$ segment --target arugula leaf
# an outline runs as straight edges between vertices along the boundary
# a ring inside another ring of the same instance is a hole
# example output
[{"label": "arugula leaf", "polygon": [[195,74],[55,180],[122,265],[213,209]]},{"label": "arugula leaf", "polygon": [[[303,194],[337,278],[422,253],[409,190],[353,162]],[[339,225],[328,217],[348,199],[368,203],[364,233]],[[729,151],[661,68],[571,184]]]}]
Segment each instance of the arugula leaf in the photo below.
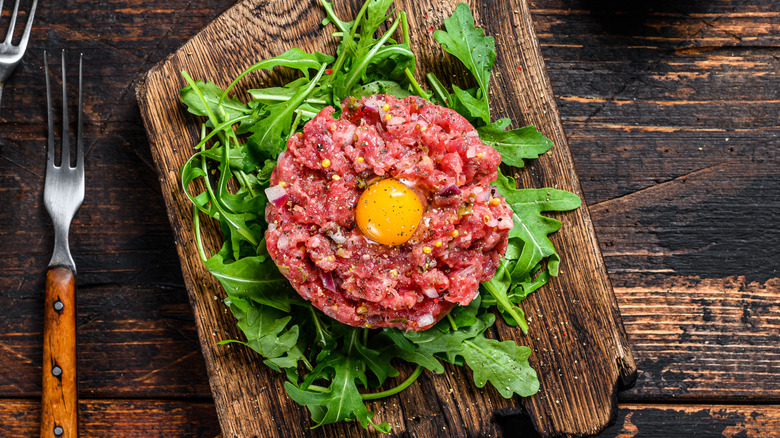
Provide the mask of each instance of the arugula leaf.
[{"label": "arugula leaf", "polygon": [[524,159],[534,159],[551,149],[553,145],[552,141],[539,132],[533,125],[526,126],[521,128],[507,131],[504,130],[512,122],[505,118],[477,129],[479,136],[483,143],[490,145],[501,154],[503,163],[511,166],[520,167],[524,167]]},{"label": "arugula leaf", "polygon": [[426,74],[426,78],[433,89],[433,93],[437,100],[439,105],[448,107],[449,108],[453,108],[450,106],[451,102],[451,97],[446,88],[434,74],[430,72]]},{"label": "arugula leaf", "polygon": [[373,413],[368,411],[358,390],[355,380],[365,382],[366,378],[360,367],[360,363],[353,357],[332,353],[325,364],[333,370],[333,376],[327,389],[321,392],[306,390],[299,387],[288,381],[284,385],[289,396],[296,402],[309,408],[311,413],[312,419],[318,426],[346,420],[357,420],[364,428],[368,427],[369,422],[382,432],[389,433],[389,426],[385,423],[377,425],[372,422]]},{"label": "arugula leaf", "polygon": [[320,52],[308,53],[298,48],[292,48],[278,56],[262,60],[249,67],[236,77],[221,95],[223,100],[227,95],[235,86],[240,81],[251,72],[262,69],[272,69],[277,66],[282,66],[300,70],[308,80],[309,76],[309,69],[319,70],[325,65],[333,61],[334,57]]},{"label": "arugula leaf", "polygon": [[478,119],[488,123],[490,119],[489,107],[484,101],[474,97],[476,89],[464,90],[453,84],[453,92],[450,96],[450,107],[458,112],[471,122],[473,122]]},{"label": "arugula leaf", "polygon": [[495,48],[495,41],[493,37],[485,36],[483,29],[475,27],[473,17],[466,3],[459,3],[451,17],[444,20],[444,26],[446,30],[438,30],[434,31],[434,37],[442,46],[445,51],[457,57],[473,75],[479,86],[480,92],[475,98],[483,108],[480,112],[486,114],[482,119],[486,124],[490,122],[490,112],[488,103],[490,72],[496,57]]},{"label": "arugula leaf", "polygon": [[480,289],[487,292],[493,300],[504,320],[508,325],[515,326],[519,325],[524,334],[528,334],[528,326],[525,317],[524,311],[509,298],[508,292],[511,288],[512,282],[510,271],[511,267],[515,265],[516,261],[505,258],[501,260],[494,277],[487,281],[480,284]]},{"label": "arugula leaf", "polygon": [[286,135],[290,133],[288,130],[292,122],[292,116],[297,107],[305,100],[308,95],[312,92],[325,71],[325,66],[323,65],[318,72],[315,78],[308,84],[306,88],[301,88],[289,101],[269,106],[270,114],[265,118],[260,121],[250,129],[253,134],[248,138],[249,145],[262,155],[275,159],[284,149],[286,145]]},{"label": "arugula leaf", "polygon": [[534,266],[547,257],[550,275],[557,276],[560,258],[547,235],[558,230],[561,225],[560,221],[541,215],[545,211],[564,211],[576,209],[581,205],[581,199],[572,193],[565,191],[551,188],[535,189],[517,189],[513,178],[505,176],[499,172],[498,179],[493,183],[513,210],[514,227],[509,234],[510,239],[518,236],[524,243],[520,256],[511,272],[513,278],[521,277],[529,273]]},{"label": "arugula leaf", "polygon": [[402,98],[412,94],[395,81],[381,80],[377,80],[362,85],[358,87],[353,88],[354,97],[359,98],[376,94],[390,94]]},{"label": "arugula leaf", "polygon": [[193,86],[189,85],[180,90],[180,100],[187,106],[187,110],[193,115],[207,117],[209,116],[208,110],[210,109],[214,114],[224,114],[224,120],[231,120],[252,112],[248,106],[233,98],[228,98],[220,101],[223,91],[218,86],[211,82],[195,81],[196,87],[199,88],[208,105],[208,109],[195,91]]},{"label": "arugula leaf", "polygon": [[464,342],[462,350],[466,363],[473,372],[473,377],[477,387],[484,387],[489,380],[503,397],[508,398],[515,394],[525,397],[535,394],[539,388],[539,381],[536,373],[527,362],[532,352],[530,348],[516,345],[514,341],[509,340],[501,342],[480,335]]},{"label": "arugula leaf", "polygon": [[[249,301],[233,297],[226,300],[238,322],[238,326],[245,334],[247,341],[241,343],[248,346],[267,359],[265,363],[277,371],[283,368],[295,368],[299,360],[305,360],[296,345],[299,334],[299,325],[288,326],[292,316],[286,316],[280,311],[255,304]],[[237,341],[223,341],[222,344]]]},{"label": "arugula leaf", "polygon": [[457,363],[461,350],[463,342],[476,336],[492,324],[490,317],[495,318],[490,314],[485,314],[489,323],[484,320],[470,326],[444,333],[437,330],[429,330],[418,332],[407,332],[403,335],[416,346],[416,352],[428,356],[434,356],[439,357],[451,363]]},{"label": "arugula leaf", "polygon": [[227,293],[232,297],[239,297],[245,299],[250,299],[258,303],[290,313],[292,305],[304,305],[304,301],[291,287],[288,280],[283,276],[271,259],[259,256],[251,257],[244,257],[239,260],[229,263],[225,263],[225,255],[223,251],[213,255],[205,264],[208,269],[220,282]]},{"label": "arugula leaf", "polygon": [[[402,332],[396,329],[369,330],[346,326],[328,317],[294,292],[269,256],[263,235],[268,226],[263,215],[267,201],[263,188],[267,188],[278,154],[285,149],[286,140],[328,104],[337,108],[346,95],[393,94],[400,97],[415,94],[450,107],[479,127],[480,137],[503,155],[503,163],[520,167],[552,146],[533,126],[507,131],[510,121],[504,118],[490,124],[489,93],[490,70],[495,60],[495,41],[476,28],[467,6],[460,4],[435,35],[446,51],[461,59],[479,86],[465,90],[453,85],[451,94],[433,74],[426,75],[434,93],[423,90],[414,78],[415,56],[411,50],[407,17],[400,11],[385,33],[378,33],[387,23],[392,0],[367,0],[353,21],[339,20],[328,1],[322,1],[327,16],[323,23],[333,23],[341,40],[335,57],[292,49],[276,57],[262,60],[242,72],[224,91],[211,82],[194,81],[186,72],[181,72],[188,84],[179,95],[190,113],[205,117],[197,150],[181,170],[182,184],[194,207],[193,218],[201,259],[227,292],[227,303],[247,341],[222,341],[243,343],[262,355],[266,365],[287,375],[286,390],[292,399],[308,408],[316,426],[350,419],[389,433],[388,423],[376,424],[364,401],[394,395],[409,386],[424,368],[437,373],[445,372],[442,361],[471,367],[477,387],[491,382],[503,396],[530,395],[538,390],[538,378],[528,364],[529,350],[513,343],[485,338],[485,331],[495,323],[494,305],[507,323],[528,330],[520,302],[558,273],[559,258],[546,235],[558,229],[561,223],[540,213],[575,208],[581,201],[574,195],[549,189],[517,189],[513,179],[500,174],[495,184],[513,210],[516,229],[511,232],[507,249],[494,278],[480,286],[481,293],[468,306],[458,307],[426,332]],[[250,72],[278,66],[300,70],[299,77],[281,86],[248,90],[251,100],[245,104],[228,94]],[[224,243],[219,252],[207,258],[200,238],[199,219],[201,212],[220,222]],[[396,360],[417,364],[415,371],[394,388],[361,394],[359,387],[378,386],[399,375]],[[399,44],[391,36],[399,27],[404,38]],[[203,187],[200,193],[190,193],[192,187]]]},{"label": "arugula leaf", "polygon": [[396,356],[389,351],[389,345],[379,349],[370,348],[359,342],[355,344],[356,352],[359,354],[363,361],[376,377],[378,382],[376,386],[380,386],[390,377],[395,377],[400,374],[398,370],[391,365],[391,360]]}]

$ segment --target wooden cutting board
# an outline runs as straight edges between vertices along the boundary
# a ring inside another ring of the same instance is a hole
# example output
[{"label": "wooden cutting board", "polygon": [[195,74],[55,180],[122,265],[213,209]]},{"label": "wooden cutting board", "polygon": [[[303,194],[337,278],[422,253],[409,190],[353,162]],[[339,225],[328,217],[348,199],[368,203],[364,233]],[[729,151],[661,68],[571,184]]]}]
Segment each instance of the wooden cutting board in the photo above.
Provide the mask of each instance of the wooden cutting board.
[{"label": "wooden cutting board", "polygon": [[[532,426],[543,436],[569,436],[599,433],[616,414],[616,390],[632,385],[637,371],[586,206],[574,212],[554,215],[563,222],[562,231],[551,237],[562,257],[561,274],[523,303],[531,333],[524,337],[519,330],[498,323],[494,335],[534,348],[530,362],[540,375],[541,388],[536,396],[505,400],[493,388],[477,389],[468,370],[450,366],[443,375],[424,374],[413,386],[399,396],[370,403],[378,421],[389,421],[396,435],[424,437],[445,436],[526,436]],[[196,79],[210,80],[224,87],[241,71],[258,60],[279,54],[291,47],[334,53],[335,41],[320,23],[325,12],[314,2],[290,0],[242,0],[147,74],[136,92],[151,145],[195,318],[224,437],[363,436],[367,434],[354,424],[337,424],[311,430],[308,412],[285,395],[282,376],[266,368],[254,352],[237,344],[218,346],[217,341],[242,338],[223,301],[224,292],[202,264],[195,250],[191,206],[180,189],[179,169],[193,151],[200,122],[188,115],[178,100],[178,92],[185,84],[179,72],[186,70]],[[519,179],[526,187],[556,187],[582,194],[525,0],[472,1],[470,5],[479,26],[496,38],[497,56],[492,86],[493,117],[510,117],[517,125],[533,124],[554,141],[554,149],[518,173]],[[432,33],[455,8],[457,1],[399,0],[395,5],[409,14],[413,49],[418,57],[418,72],[434,71],[445,82],[462,83],[469,80],[463,69],[436,46]],[[339,3],[337,9],[341,17],[353,17],[360,5],[359,0]],[[216,225],[205,226],[205,239],[212,249],[218,248],[219,236]],[[238,88],[247,89],[263,80],[264,74],[248,77]]]}]

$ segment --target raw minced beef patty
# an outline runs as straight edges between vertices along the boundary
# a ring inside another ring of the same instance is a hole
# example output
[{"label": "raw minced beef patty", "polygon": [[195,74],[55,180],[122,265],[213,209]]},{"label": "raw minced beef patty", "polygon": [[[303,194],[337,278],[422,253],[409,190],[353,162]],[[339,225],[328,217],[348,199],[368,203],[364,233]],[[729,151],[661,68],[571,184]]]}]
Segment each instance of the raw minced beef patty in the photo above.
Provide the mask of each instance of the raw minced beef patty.
[{"label": "raw minced beef patty", "polygon": [[[477,295],[479,283],[491,279],[507,246],[508,232],[513,227],[511,210],[489,183],[496,178],[501,155],[491,147],[482,143],[473,127],[455,111],[435,105],[419,97],[396,98],[389,95],[376,95],[357,100],[350,98],[345,101],[341,118],[333,119],[334,108],[326,108],[304,126],[303,132],[291,137],[273,172],[266,216],[269,226],[266,236],[269,254],[298,293],[326,314],[348,325],[368,327],[396,327],[407,330],[421,330],[431,327],[457,304],[466,305]],[[378,244],[363,236],[355,221],[355,208],[363,190],[371,183],[392,177],[409,186],[422,198],[424,208],[423,219],[409,241],[396,247]]]}]

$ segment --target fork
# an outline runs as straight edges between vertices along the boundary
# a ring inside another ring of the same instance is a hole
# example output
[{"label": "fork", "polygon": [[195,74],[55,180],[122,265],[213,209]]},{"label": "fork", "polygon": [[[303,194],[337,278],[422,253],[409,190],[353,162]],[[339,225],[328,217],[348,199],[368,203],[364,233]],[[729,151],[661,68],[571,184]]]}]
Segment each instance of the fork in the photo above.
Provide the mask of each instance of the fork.
[{"label": "fork", "polygon": [[49,73],[48,54],[44,51],[44,62],[46,79],[48,124],[48,150],[44,191],[44,204],[52,220],[55,232],[55,240],[53,254],[47,271],[44,314],[44,339],[42,397],[41,437],[77,437],[77,431],[76,321],[75,300],[75,280],[76,268],[69,249],[68,240],[68,230],[74,214],[83,202],[85,189],[84,176],[84,166],[82,90],[82,56],[79,60],[79,94],[76,142],[76,166],[72,167],[67,96],[65,54],[63,49],[62,56],[62,116],[63,120],[60,165],[55,164],[54,128]]},{"label": "fork", "polygon": [[[12,43],[20,0],[16,0],[10,22],[10,26],[6,34],[5,40],[0,43],[0,103],[2,100],[2,90],[4,81],[9,77],[21,60],[25,52],[27,45],[37,5],[37,0],[33,0],[32,5],[22,37],[18,45],[14,46]],[[2,12],[3,0],[0,0],[0,13]]]}]

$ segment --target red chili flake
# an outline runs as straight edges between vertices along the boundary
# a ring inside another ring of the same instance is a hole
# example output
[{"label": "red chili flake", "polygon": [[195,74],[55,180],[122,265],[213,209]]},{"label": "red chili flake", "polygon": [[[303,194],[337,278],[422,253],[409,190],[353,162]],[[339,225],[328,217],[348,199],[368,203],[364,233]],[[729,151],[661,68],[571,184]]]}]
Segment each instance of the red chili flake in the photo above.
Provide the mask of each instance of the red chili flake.
[{"label": "red chili flake", "polygon": [[432,32],[434,31],[434,27],[432,26],[430,26],[427,30],[428,32]]},{"label": "red chili flake", "polygon": [[526,114],[531,112],[530,111],[529,109],[528,109],[527,109],[524,111]]},{"label": "red chili flake", "polygon": [[516,71],[522,71],[522,67],[521,66],[517,66],[516,69]]},{"label": "red chili flake", "polygon": [[438,304],[439,300],[438,298],[434,298],[433,300],[435,304]]},{"label": "red chili flake", "polygon": [[325,74],[328,75],[329,75],[333,73],[333,70],[331,68],[327,68],[329,69],[326,69]]}]

